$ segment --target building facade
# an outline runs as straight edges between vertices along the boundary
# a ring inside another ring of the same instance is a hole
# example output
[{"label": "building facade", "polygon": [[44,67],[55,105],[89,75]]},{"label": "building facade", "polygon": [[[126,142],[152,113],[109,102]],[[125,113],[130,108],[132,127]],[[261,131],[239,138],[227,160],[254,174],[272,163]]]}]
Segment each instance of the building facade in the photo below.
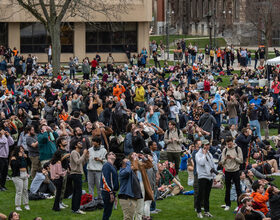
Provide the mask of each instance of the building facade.
[{"label": "building facade", "polygon": [[[241,45],[254,45],[259,43],[263,43],[263,36],[256,29],[250,20],[248,13],[246,12],[249,0],[155,0],[154,14],[161,15],[162,13],[165,17],[159,16],[155,17],[154,27],[158,23],[162,28],[156,30],[161,30],[161,32],[165,34],[166,26],[173,28],[173,34],[184,34],[196,36],[209,36],[209,32],[211,32],[212,37],[223,37],[227,40],[228,44]],[[271,39],[269,39],[271,45],[280,46],[280,31],[279,27],[273,27]],[[262,18],[262,16],[256,16],[256,20]],[[260,2],[266,2],[265,0],[261,0]],[[159,31],[155,34],[160,34]]]},{"label": "building facade", "polygon": [[[82,59],[85,57],[94,58],[97,52],[101,55],[101,61],[105,61],[110,51],[116,62],[126,62],[127,60],[124,48],[128,45],[132,53],[139,53],[143,47],[149,48],[149,37],[150,23],[152,20],[152,0],[134,0],[132,5],[128,6],[126,11],[115,17],[108,18],[101,14],[95,13],[92,20],[85,20],[81,18],[68,17],[61,26],[61,62],[68,62],[70,56],[76,56]],[[47,62],[47,49],[51,43],[49,34],[43,24],[40,23],[27,12],[22,10],[18,13],[12,13],[17,11],[16,7],[15,9],[11,9],[12,16],[6,17],[0,13],[0,45],[10,46],[11,48],[16,47],[22,55],[26,56],[30,54],[36,55],[41,62]],[[1,2],[0,7],[1,10]]]}]

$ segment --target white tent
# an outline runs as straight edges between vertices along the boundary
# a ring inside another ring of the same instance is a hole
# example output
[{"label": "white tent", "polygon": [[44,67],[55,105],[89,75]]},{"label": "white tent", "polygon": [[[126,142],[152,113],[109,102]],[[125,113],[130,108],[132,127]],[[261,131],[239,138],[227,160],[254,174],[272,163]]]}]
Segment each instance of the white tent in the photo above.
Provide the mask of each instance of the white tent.
[{"label": "white tent", "polygon": [[275,58],[267,60],[266,63],[266,65],[276,66],[276,65],[280,64],[280,57],[275,57]]}]

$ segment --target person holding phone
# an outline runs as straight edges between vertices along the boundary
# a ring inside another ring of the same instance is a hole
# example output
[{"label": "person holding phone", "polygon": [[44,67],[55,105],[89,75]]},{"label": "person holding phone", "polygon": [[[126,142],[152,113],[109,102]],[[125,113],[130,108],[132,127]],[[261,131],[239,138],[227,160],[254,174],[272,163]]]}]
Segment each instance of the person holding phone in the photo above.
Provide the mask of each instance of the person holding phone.
[{"label": "person holding phone", "polygon": [[201,212],[201,200],[203,200],[204,210],[204,216],[207,217],[213,217],[213,216],[209,211],[209,199],[213,181],[214,178],[215,168],[213,160],[213,157],[211,153],[209,153],[210,145],[209,141],[205,140],[202,146],[199,150],[195,155],[196,166],[196,170],[198,178],[198,194],[196,207],[197,215],[198,218],[203,218],[203,216]]},{"label": "person holding phone", "polygon": [[240,178],[239,169],[240,171],[240,166],[243,162],[243,154],[241,148],[235,145],[235,144],[232,137],[228,137],[226,140],[226,146],[223,150],[222,152],[221,163],[225,169],[225,180],[226,188],[225,201],[226,205],[225,207],[225,211],[229,210],[231,205],[230,196],[231,183],[234,182],[236,190],[237,195],[237,199],[241,194]]},{"label": "person holding phone", "polygon": [[94,198],[94,186],[96,186],[97,190],[97,195],[98,195],[97,199],[100,200],[102,199],[101,193],[100,186],[101,173],[103,165],[106,161],[106,157],[107,151],[101,143],[101,139],[98,137],[94,136],[92,140],[92,145],[93,145],[89,150],[89,160],[87,165],[88,173],[88,184],[89,192]]}]

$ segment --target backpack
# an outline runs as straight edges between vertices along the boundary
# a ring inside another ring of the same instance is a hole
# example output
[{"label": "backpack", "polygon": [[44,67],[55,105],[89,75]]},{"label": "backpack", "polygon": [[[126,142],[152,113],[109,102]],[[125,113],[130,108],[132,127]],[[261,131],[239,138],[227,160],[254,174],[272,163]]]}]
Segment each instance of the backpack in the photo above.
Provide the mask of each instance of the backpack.
[{"label": "backpack", "polygon": [[[238,147],[235,147],[235,151],[236,151],[238,157]],[[228,148],[225,148],[225,156],[227,153]]]}]

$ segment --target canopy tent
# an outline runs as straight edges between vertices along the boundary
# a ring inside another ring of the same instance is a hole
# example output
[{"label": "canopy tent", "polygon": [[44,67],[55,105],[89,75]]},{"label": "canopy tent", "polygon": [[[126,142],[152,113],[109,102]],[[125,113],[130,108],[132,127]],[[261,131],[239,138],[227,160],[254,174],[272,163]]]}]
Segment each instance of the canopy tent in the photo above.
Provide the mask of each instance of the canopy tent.
[{"label": "canopy tent", "polygon": [[280,57],[275,57],[275,58],[267,60],[266,62],[266,66],[267,65],[273,66],[280,65]]}]

